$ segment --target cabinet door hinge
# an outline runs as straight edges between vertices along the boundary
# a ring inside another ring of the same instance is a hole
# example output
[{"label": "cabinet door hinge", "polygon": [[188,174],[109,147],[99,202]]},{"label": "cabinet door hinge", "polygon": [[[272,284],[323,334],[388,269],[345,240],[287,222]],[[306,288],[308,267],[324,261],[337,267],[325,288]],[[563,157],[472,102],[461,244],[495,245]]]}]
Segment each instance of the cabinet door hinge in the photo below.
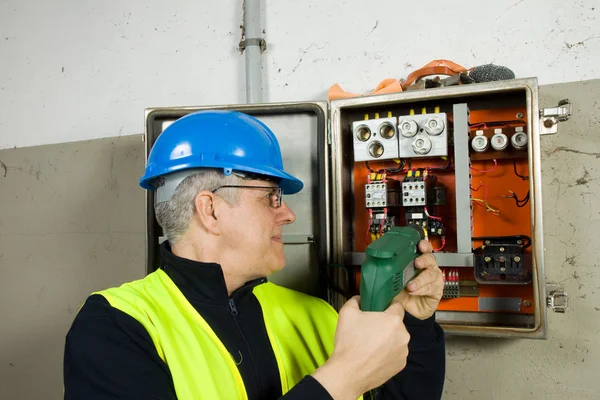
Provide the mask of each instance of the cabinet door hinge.
[{"label": "cabinet door hinge", "polygon": [[554,312],[559,313],[565,313],[569,307],[569,298],[568,294],[564,292],[564,288],[561,284],[553,283],[546,283],[547,303],[547,307],[552,308]]},{"label": "cabinet door hinge", "polygon": [[562,99],[556,107],[540,109],[540,135],[554,134],[557,133],[559,122],[568,120],[572,114],[572,103],[567,99]]}]

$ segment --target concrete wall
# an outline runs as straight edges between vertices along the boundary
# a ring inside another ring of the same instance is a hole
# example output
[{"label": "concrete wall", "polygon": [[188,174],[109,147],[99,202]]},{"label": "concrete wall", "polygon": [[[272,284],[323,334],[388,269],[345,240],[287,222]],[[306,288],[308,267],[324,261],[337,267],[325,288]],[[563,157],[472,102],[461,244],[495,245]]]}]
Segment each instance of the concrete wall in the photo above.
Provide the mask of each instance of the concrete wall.
[{"label": "concrete wall", "polygon": [[[0,3],[0,149],[135,134],[143,131],[143,109],[152,106],[196,105],[244,102],[244,57],[237,49],[241,36],[241,0],[208,1],[72,0],[5,0]],[[446,58],[468,67],[492,62],[511,67],[519,77],[537,76],[545,84],[600,78],[600,34],[598,27],[600,0],[571,1],[549,0],[498,0],[481,5],[465,0],[432,0],[424,8],[412,3],[389,0],[370,1],[358,0],[322,1],[263,0],[263,25],[268,48],[264,55],[264,81],[265,101],[310,100],[325,99],[328,88],[337,82],[348,91],[363,93],[373,89],[384,78],[404,78],[412,71],[435,59]]]},{"label": "concrete wall", "polygon": [[145,195],[136,184],[144,165],[144,149],[140,135],[120,138],[0,150],[0,399],[58,399],[62,397],[62,362],[65,335],[84,300],[91,292],[142,277],[145,273]]}]

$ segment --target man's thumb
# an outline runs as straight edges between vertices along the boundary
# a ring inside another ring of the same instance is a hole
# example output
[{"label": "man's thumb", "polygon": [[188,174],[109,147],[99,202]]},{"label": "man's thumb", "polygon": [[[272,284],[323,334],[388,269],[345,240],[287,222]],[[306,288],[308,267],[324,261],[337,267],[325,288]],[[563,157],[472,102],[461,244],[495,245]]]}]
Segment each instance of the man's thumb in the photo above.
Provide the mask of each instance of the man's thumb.
[{"label": "man's thumb", "polygon": [[360,308],[360,297],[361,296],[357,295],[355,296],[354,296],[350,299],[343,305],[342,309],[347,308],[351,308],[359,310]]},{"label": "man's thumb", "polygon": [[404,313],[404,304],[406,300],[407,300],[409,295],[404,291],[401,292],[401,293],[393,298],[391,303],[389,307],[385,310],[385,312],[401,314],[403,317]]}]

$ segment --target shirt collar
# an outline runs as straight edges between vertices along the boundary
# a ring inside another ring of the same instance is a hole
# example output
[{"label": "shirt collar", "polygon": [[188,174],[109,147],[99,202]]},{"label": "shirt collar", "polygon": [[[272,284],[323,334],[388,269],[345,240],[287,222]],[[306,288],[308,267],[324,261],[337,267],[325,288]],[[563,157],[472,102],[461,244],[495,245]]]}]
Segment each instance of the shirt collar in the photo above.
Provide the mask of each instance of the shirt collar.
[{"label": "shirt collar", "polygon": [[[167,240],[160,244],[161,263],[161,267],[173,281],[183,293],[187,297],[196,301],[211,303],[226,304],[229,302],[229,298],[222,267],[217,263],[208,263],[195,261],[180,257],[172,253],[170,244]],[[253,288],[263,283],[267,282],[267,278],[259,278],[245,283],[242,287],[233,292],[231,298],[238,300],[252,292]]]}]

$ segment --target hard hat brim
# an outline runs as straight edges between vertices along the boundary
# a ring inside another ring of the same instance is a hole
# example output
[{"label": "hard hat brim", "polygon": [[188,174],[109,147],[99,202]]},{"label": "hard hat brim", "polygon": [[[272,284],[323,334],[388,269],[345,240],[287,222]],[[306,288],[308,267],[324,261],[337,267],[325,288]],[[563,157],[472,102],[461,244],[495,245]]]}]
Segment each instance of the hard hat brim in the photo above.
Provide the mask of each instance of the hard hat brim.
[{"label": "hard hat brim", "polygon": [[146,174],[141,178],[139,183],[142,188],[149,190],[155,190],[156,188],[152,183],[154,179],[172,173],[188,169],[198,172],[203,168],[218,169],[233,171],[248,172],[273,178],[279,179],[279,185],[283,190],[284,194],[295,194],[301,191],[305,184],[299,179],[284,171],[268,166],[263,166],[260,168],[255,168],[227,163],[221,165],[216,165],[206,166],[187,164],[181,164],[176,168],[172,168],[168,171],[157,171],[153,174]]}]

